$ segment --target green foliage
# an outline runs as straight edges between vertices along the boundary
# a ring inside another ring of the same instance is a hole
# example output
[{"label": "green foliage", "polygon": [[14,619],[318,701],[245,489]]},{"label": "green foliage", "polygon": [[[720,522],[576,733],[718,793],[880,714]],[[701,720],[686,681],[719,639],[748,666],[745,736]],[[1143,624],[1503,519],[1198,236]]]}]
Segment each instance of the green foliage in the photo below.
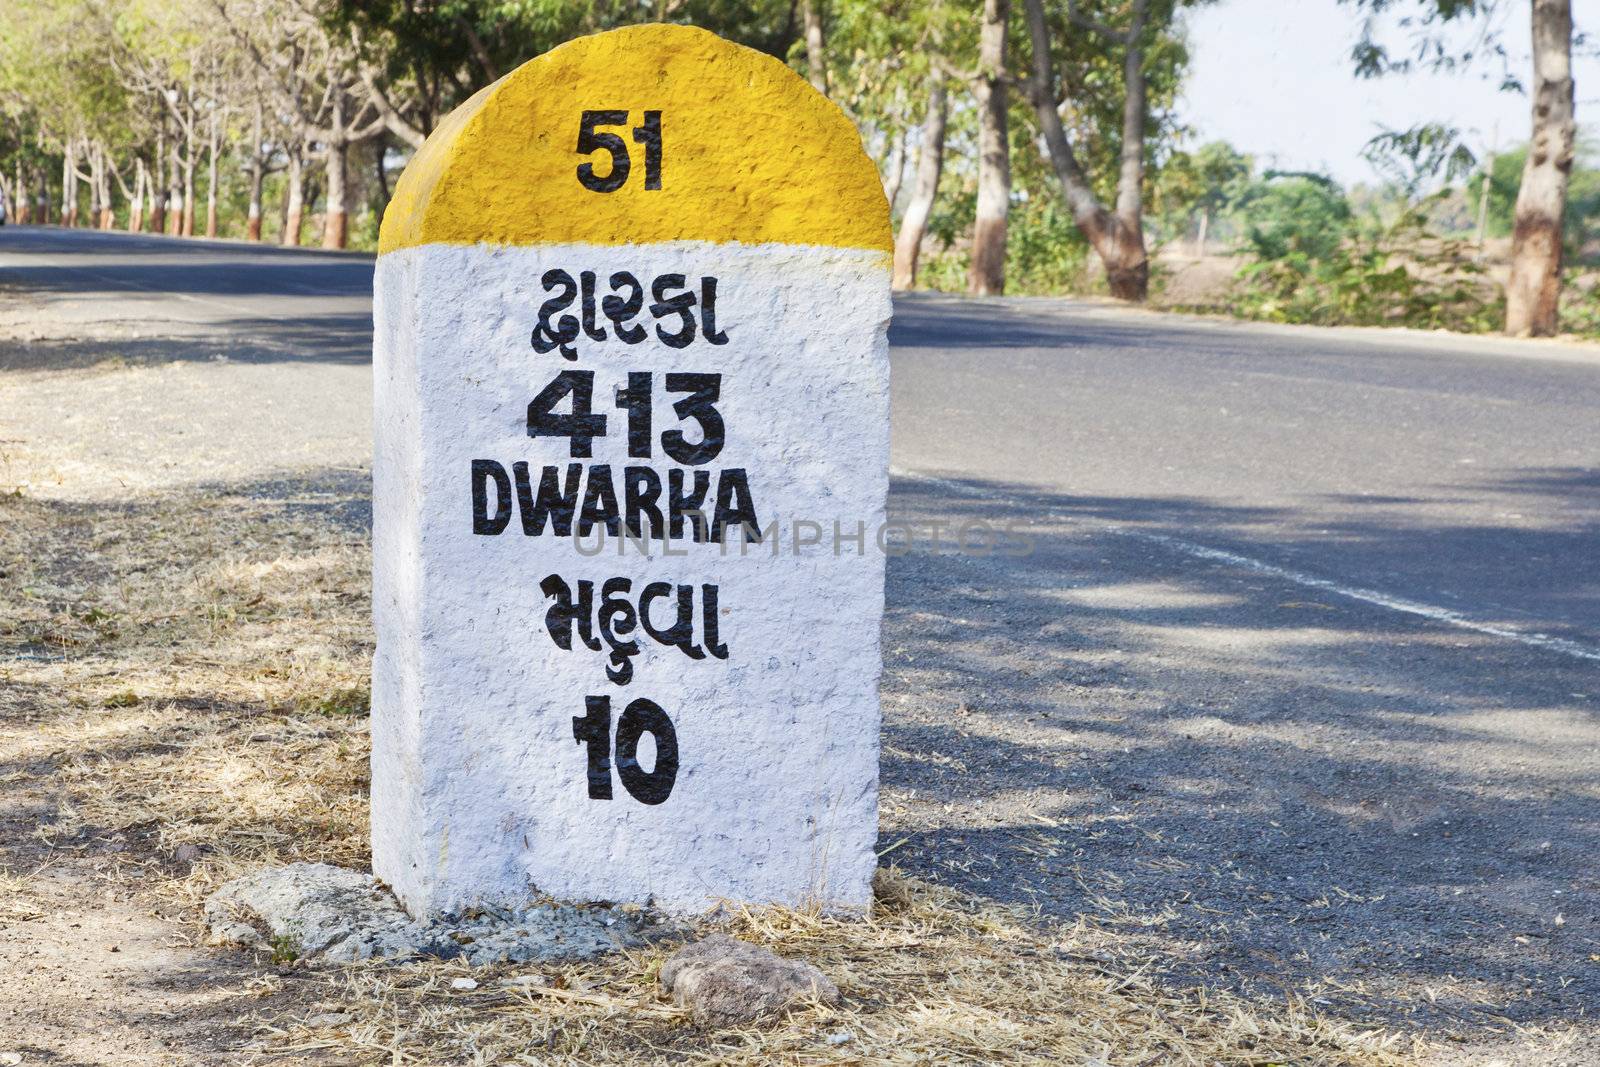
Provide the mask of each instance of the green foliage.
[{"label": "green foliage", "polygon": [[[1600,259],[1600,168],[1596,168],[1596,153],[1592,144],[1580,143],[1577,159],[1569,180],[1567,208],[1564,224],[1564,238],[1568,262],[1594,262]],[[1488,173],[1487,232],[1489,236],[1503,238],[1512,235],[1515,205],[1527,153],[1526,147],[1495,155]],[[1480,170],[1466,185],[1466,194],[1475,214],[1486,175]]]},{"label": "green foliage", "polygon": [[301,947],[297,940],[289,935],[281,934],[272,936],[269,943],[272,963],[281,966],[287,966],[293,964],[301,955]]},{"label": "green foliage", "polygon": [[[1009,290],[1021,295],[1045,295],[1084,290],[1088,283],[1091,250],[1057,197],[1034,197],[1015,202],[1009,215],[1006,270]],[[944,198],[951,211],[937,214],[930,222],[929,243],[935,246],[925,249],[919,275],[919,286],[933,291],[960,292],[966,289],[969,254],[960,240],[970,227],[974,198],[969,191]]]},{"label": "green foliage", "polygon": [[1329,179],[1316,174],[1281,174],[1269,172],[1266,179],[1245,191],[1239,203],[1248,216],[1243,243],[1256,261],[1307,263],[1332,259],[1351,231],[1352,213],[1343,191]]},{"label": "green foliage", "polygon": [[1600,278],[1593,277],[1581,278],[1577,271],[1569,271],[1565,280],[1559,314],[1561,331],[1590,338],[1600,337]]},{"label": "green foliage", "polygon": [[[1083,26],[1087,21],[1118,30],[1128,22],[1125,0],[1084,0],[1075,5],[1076,21],[1066,4],[1045,3],[1060,93],[1069,103],[1063,117],[1068,136],[1097,196],[1107,204],[1114,198],[1122,148],[1125,46]],[[1143,39],[1146,88],[1146,186],[1157,184],[1168,159],[1174,156],[1183,131],[1176,118],[1176,103],[1189,62],[1187,40],[1174,26],[1178,10],[1200,4],[1178,0],[1150,0]],[[1038,160],[1032,109],[1024,106],[1016,113],[1030,143],[1013,151],[1013,162]],[[1012,34],[1012,69],[1020,73],[1029,69],[1029,42],[1025,30]],[[1045,194],[1046,186],[1029,181],[1024,186],[1031,193]],[[1049,188],[1060,194],[1050,174]]]},{"label": "green foliage", "polygon": [[1249,260],[1239,273],[1230,309],[1241,315],[1269,321],[1329,325],[1380,325],[1479,332],[1497,331],[1503,320],[1504,299],[1475,258],[1468,242],[1431,233],[1428,225],[1429,211],[1441,193],[1406,206],[1390,221],[1372,213],[1357,217],[1341,189],[1327,177],[1300,174],[1268,177],[1248,203],[1249,220],[1243,245]]},{"label": "green foliage", "polygon": [[[1451,72],[1465,68],[1482,58],[1497,58],[1503,63],[1508,56],[1497,23],[1491,18],[1501,5],[1495,0],[1338,0],[1363,15],[1360,37],[1350,54],[1357,77],[1373,78],[1391,74],[1408,74],[1414,71]],[[1392,13],[1399,15],[1395,23],[1409,35],[1404,49],[1397,52],[1390,43],[1378,39],[1384,24],[1380,17]],[[1453,25],[1461,26],[1477,18],[1483,22],[1480,31],[1462,48],[1450,31]],[[1515,84],[1508,77],[1506,88]]]},{"label": "green foliage", "polygon": [[1461,141],[1458,129],[1439,123],[1424,123],[1406,130],[1387,129],[1367,142],[1362,151],[1363,158],[1407,200],[1414,200],[1439,181],[1450,182],[1465,176],[1477,165],[1476,157]]},{"label": "green foliage", "polygon": [[1493,156],[1486,174],[1482,169],[1467,182],[1467,192],[1475,211],[1483,190],[1483,182],[1488,179],[1487,232],[1490,237],[1510,237],[1515,203],[1526,158],[1526,148],[1519,148]]},{"label": "green foliage", "polygon": [[1013,206],[1009,219],[1006,273],[1009,289],[1021,294],[1050,294],[1084,289],[1090,249],[1058,197],[1029,199]]},{"label": "green foliage", "polygon": [[1176,150],[1170,154],[1151,182],[1149,215],[1164,230],[1175,230],[1180,219],[1185,226],[1188,218],[1201,211],[1217,215],[1229,213],[1243,203],[1250,189],[1254,174],[1254,160],[1224,141],[1211,141],[1192,151]]}]

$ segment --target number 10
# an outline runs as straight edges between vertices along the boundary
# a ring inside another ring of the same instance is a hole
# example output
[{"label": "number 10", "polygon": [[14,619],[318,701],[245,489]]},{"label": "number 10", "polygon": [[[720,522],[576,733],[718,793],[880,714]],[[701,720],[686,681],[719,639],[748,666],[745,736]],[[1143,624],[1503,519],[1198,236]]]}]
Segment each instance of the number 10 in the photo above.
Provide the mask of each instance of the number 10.
[{"label": "number 10", "polygon": [[[615,741],[616,771],[623,785],[636,800],[648,805],[658,805],[670,797],[679,767],[677,740],[672,722],[660,706],[645,698],[637,698],[629,704],[617,722]],[[609,696],[586,696],[586,715],[572,719],[574,739],[586,746],[588,793],[589,799],[612,800],[612,716]],[[656,754],[652,771],[645,772],[637,760],[638,744],[644,733],[651,733],[655,742]]]}]

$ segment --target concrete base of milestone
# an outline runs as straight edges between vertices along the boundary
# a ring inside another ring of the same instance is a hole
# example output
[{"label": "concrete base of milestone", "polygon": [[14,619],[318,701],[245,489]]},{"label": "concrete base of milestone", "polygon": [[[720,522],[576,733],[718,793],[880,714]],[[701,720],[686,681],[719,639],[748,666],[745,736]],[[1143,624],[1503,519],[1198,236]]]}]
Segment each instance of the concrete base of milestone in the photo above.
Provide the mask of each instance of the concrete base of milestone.
[{"label": "concrete base of milestone", "polygon": [[413,920],[391,893],[369,874],[324,864],[299,863],[258,871],[228,883],[207,899],[204,910],[212,944],[272,949],[275,958],[319,958],[331,961],[416,957],[461,958],[472,964],[586,959],[641,944],[669,931],[665,921],[636,907],[538,902],[519,906],[476,909]]}]

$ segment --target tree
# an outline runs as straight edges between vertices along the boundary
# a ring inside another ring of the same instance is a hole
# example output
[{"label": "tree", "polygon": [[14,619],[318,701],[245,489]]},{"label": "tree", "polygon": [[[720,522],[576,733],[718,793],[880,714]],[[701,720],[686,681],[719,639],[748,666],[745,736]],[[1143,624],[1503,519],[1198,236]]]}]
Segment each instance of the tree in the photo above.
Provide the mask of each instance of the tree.
[{"label": "tree", "polygon": [[261,77],[274,87],[274,101],[287,129],[283,147],[288,160],[284,244],[298,244],[305,203],[306,161],[317,145],[321,148],[326,189],[322,247],[342,249],[348,242],[351,199],[349,160],[351,149],[375,137],[385,129],[385,120],[377,104],[362,89],[361,62],[355,42],[330,29],[330,11],[312,0],[213,0],[214,6]]},{"label": "tree", "polygon": [[1120,146],[1113,206],[1105,206],[1068,137],[1061,113],[1072,101],[1062,99],[1050,23],[1042,0],[1025,0],[1033,70],[1026,86],[1061,193],[1074,221],[1105,266],[1108,287],[1114,297],[1141,302],[1148,295],[1149,267],[1143,229],[1143,205],[1148,114],[1147,51],[1151,37],[1170,25],[1175,5],[1169,0],[1129,0],[1123,30],[1079,13],[1074,3],[1067,4],[1067,25],[1110,42],[1122,50],[1122,96]]},{"label": "tree", "polygon": [[[1569,178],[1564,226],[1564,263],[1580,256],[1593,256],[1600,244],[1600,146],[1589,142],[1580,136],[1575,152],[1575,161]],[[1510,237],[1514,230],[1515,205],[1528,155],[1526,145],[1495,154],[1489,161],[1485,172],[1474,175],[1466,189],[1472,204],[1482,203],[1486,209],[1485,228],[1488,234],[1497,237]]]},{"label": "tree", "polygon": [[1207,237],[1213,225],[1229,214],[1241,201],[1254,174],[1254,160],[1224,141],[1211,141],[1192,151],[1175,151],[1169,155],[1150,188],[1150,203],[1147,219],[1153,218],[1160,240],[1169,240],[1189,231],[1198,216],[1195,238],[1196,253],[1204,256]]},{"label": "tree", "polygon": [[1407,130],[1386,129],[1369,140],[1362,150],[1362,156],[1387,183],[1408,203],[1415,202],[1441,179],[1447,182],[1463,177],[1477,165],[1477,159],[1461,140],[1459,129],[1438,123],[1425,123]]},{"label": "tree", "polygon": [[1534,80],[1532,98],[1532,137],[1516,203],[1511,274],[1507,289],[1507,334],[1550,336],[1558,331],[1563,242],[1562,236],[1569,180],[1575,157],[1574,86],[1571,68],[1573,25],[1570,0],[1532,0],[1532,33]]},{"label": "tree", "polygon": [[[1574,89],[1570,60],[1574,31],[1570,0],[1530,0],[1533,72],[1530,146],[1516,203],[1511,276],[1506,292],[1506,332],[1516,335],[1549,335],[1557,332],[1562,280],[1562,236],[1569,180],[1575,153]],[[1407,22],[1412,28],[1412,56],[1396,58],[1375,37],[1374,19],[1368,18],[1352,56],[1358,76],[1370,77],[1416,69],[1453,70],[1487,58],[1508,59],[1493,19],[1498,7],[1490,0],[1341,0],[1373,15],[1414,3],[1421,13]],[[1465,50],[1449,48],[1440,28],[1477,19],[1480,33]],[[1521,81],[1504,67],[1500,84],[1507,90],[1522,90]]]},{"label": "tree", "polygon": [[809,81],[818,92],[827,95],[829,91],[825,54],[821,0],[800,0],[803,17],[807,72]]},{"label": "tree", "polygon": [[1009,30],[1010,0],[983,0],[978,49],[978,67],[970,80],[978,111],[978,189],[967,290],[977,295],[997,295],[1004,292],[1007,226],[1011,192],[1011,176],[1008,113],[1007,43]]},{"label": "tree", "polygon": [[894,252],[893,283],[894,289],[907,290],[915,285],[921,246],[936,197],[943,169],[948,110],[948,96],[943,72],[935,71],[928,74],[929,94],[922,126],[918,165],[913,190],[896,238]]}]

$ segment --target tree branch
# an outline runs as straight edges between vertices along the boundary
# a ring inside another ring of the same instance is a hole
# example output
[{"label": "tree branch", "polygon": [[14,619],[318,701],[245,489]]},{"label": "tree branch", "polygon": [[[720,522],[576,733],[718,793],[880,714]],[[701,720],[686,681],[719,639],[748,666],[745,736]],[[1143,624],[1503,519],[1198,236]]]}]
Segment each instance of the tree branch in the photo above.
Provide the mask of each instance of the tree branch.
[{"label": "tree branch", "polygon": [[1127,31],[1119,31],[1081,14],[1078,10],[1076,0],[1068,0],[1067,7],[1067,16],[1072,23],[1080,27],[1098,33],[1119,44],[1127,44],[1131,38],[1131,33]]}]

